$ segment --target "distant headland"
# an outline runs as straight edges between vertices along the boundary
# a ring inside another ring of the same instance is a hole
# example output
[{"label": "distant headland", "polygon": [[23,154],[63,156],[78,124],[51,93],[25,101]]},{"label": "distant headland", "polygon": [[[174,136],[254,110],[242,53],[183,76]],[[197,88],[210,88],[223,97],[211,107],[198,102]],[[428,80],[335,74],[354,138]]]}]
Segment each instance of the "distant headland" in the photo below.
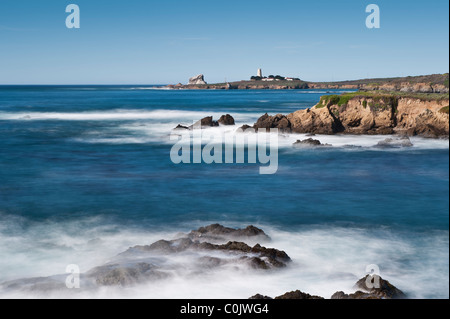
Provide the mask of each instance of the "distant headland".
[{"label": "distant headland", "polygon": [[408,93],[449,93],[449,73],[418,76],[367,79],[332,82],[314,82],[302,80],[299,78],[286,77],[278,75],[263,76],[261,69],[258,69],[256,76],[251,76],[249,80],[245,80],[230,82],[208,84],[202,74],[191,78],[187,84],[168,85],[167,88],[174,89],[201,90],[259,90],[263,89],[270,90],[319,89],[344,89],[364,91],[392,91]]}]

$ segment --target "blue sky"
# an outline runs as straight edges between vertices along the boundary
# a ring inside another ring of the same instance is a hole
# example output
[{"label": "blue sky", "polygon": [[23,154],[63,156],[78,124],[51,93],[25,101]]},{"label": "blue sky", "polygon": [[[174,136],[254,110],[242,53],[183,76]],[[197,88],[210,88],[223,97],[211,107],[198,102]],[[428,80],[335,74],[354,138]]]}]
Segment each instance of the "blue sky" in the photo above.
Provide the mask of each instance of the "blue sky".
[{"label": "blue sky", "polygon": [[[124,1],[114,0],[1,0],[0,5],[0,84],[152,84],[185,83],[190,76],[203,73],[209,83],[247,79],[260,67],[267,74],[293,76],[312,81],[330,81],[365,78],[416,75],[449,72],[449,2],[445,0],[418,1],[412,0],[317,0],[313,1],[291,0],[278,1],[256,0],[235,0],[221,1],[207,0],[173,1],[130,0]],[[371,3],[379,4],[381,12],[381,29],[367,29],[365,23],[367,15],[364,8]],[[72,3],[79,5],[81,12],[81,29],[67,29],[65,7]]]}]

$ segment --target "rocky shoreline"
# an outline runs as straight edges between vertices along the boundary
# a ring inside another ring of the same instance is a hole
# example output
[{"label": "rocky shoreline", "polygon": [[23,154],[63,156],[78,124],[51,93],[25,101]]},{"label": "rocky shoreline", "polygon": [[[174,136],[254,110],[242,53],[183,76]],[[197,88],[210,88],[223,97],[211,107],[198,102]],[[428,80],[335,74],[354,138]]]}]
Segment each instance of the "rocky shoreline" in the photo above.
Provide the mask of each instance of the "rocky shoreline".
[{"label": "rocky shoreline", "polygon": [[398,134],[404,136],[420,136],[434,138],[449,138],[449,115],[448,108],[449,102],[448,95],[424,96],[393,93],[387,94],[378,94],[357,92],[351,94],[323,96],[320,102],[313,107],[286,115],[279,114],[274,116],[264,115],[252,126],[256,129],[267,129],[276,128],[285,133],[298,133],[331,135],[335,134],[376,135],[387,135]]},{"label": "rocky shoreline", "polygon": [[[149,245],[135,246],[119,254],[106,264],[94,268],[81,275],[81,291],[95,292],[109,288],[131,288],[138,285],[147,284],[153,285],[172,278],[176,274],[203,276],[225,267],[232,267],[234,271],[253,272],[275,272],[290,266],[292,260],[286,252],[275,248],[264,247],[271,242],[271,238],[261,229],[251,226],[241,229],[229,228],[218,224],[214,224],[191,231],[187,234],[180,233],[174,240],[161,240]],[[21,293],[35,295],[43,297],[47,295],[69,293],[65,282],[67,275],[55,275],[55,276],[15,280],[0,284],[0,294],[8,293],[13,294]],[[393,299],[406,298],[405,294],[388,282],[379,277],[380,288],[367,288],[366,283],[371,282],[365,277],[356,283],[354,293],[336,292],[330,299]],[[274,299],[323,299],[323,297],[312,296],[297,289]],[[269,297],[258,294],[249,299],[271,299]],[[73,298],[77,296],[78,291],[73,294]]]},{"label": "rocky shoreline", "polygon": [[239,81],[222,83],[208,84],[205,80],[203,75],[199,75],[190,79],[188,84],[169,85],[165,87],[169,89],[186,90],[284,90],[307,89],[318,89],[333,90],[337,89],[367,91],[390,92],[394,91],[408,93],[434,93],[449,94],[449,73],[437,74],[421,76],[413,76],[392,78],[370,79],[334,82],[314,82],[299,80],[279,80],[270,82],[253,80],[251,81]]},{"label": "rocky shoreline", "polygon": [[[271,116],[267,113],[259,118],[253,126],[245,125],[240,128],[244,131],[248,129],[259,130],[269,130],[275,128],[282,133],[291,133],[308,134],[312,136],[316,134],[327,135],[341,134],[362,135],[399,135],[401,139],[405,137],[418,136],[433,138],[449,138],[449,95],[427,95],[391,93],[369,93],[357,92],[340,95],[331,95],[323,96],[318,104],[311,108],[297,111],[287,115],[279,114]],[[197,122],[198,126],[204,128],[222,125],[235,125],[235,120],[230,114],[222,116],[218,121],[214,121],[212,117],[207,117]],[[192,129],[193,126],[188,127],[180,124],[175,130],[186,129]],[[303,141],[299,141],[296,146],[301,146]],[[315,142],[320,146],[316,141],[309,141],[312,146]],[[385,146],[393,141],[386,141]]]}]

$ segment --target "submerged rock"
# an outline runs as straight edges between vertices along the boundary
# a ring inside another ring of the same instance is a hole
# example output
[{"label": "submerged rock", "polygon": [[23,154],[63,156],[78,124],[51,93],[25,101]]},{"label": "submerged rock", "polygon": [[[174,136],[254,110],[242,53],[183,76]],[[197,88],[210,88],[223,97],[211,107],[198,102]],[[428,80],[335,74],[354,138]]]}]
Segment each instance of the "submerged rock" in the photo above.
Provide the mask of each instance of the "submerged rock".
[{"label": "submerged rock", "polygon": [[333,145],[327,144],[322,144],[319,140],[311,139],[313,138],[308,138],[308,139],[301,141],[303,140],[299,140],[293,144],[296,147],[315,147],[322,146],[320,147],[327,146],[325,147],[330,147]]},{"label": "submerged rock", "polygon": [[376,147],[383,148],[398,148],[409,147],[413,147],[413,145],[409,137],[403,137],[399,138],[388,138],[384,140],[379,142],[376,146]]},{"label": "submerged rock", "polygon": [[181,125],[180,123],[176,128],[173,129],[176,130],[189,130],[189,127]]}]

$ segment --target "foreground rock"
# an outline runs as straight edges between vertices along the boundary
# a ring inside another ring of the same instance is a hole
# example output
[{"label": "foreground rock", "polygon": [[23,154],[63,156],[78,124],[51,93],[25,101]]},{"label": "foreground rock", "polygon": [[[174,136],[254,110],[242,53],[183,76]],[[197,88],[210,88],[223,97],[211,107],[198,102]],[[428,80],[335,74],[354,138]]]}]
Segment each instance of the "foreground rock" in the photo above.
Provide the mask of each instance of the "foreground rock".
[{"label": "foreground rock", "polygon": [[367,276],[361,279],[356,283],[355,288],[359,290],[352,294],[346,294],[342,291],[334,293],[331,299],[406,299],[406,295],[400,290],[394,286],[388,281],[384,280],[378,276],[380,285],[379,288],[368,288],[366,282],[370,280],[373,284],[376,278],[377,277],[369,278],[369,274]]},{"label": "foreground rock", "polygon": [[214,224],[206,227],[202,227],[197,230],[192,231],[186,236],[192,240],[204,241],[213,242],[218,242],[231,239],[238,240],[247,241],[251,239],[253,240],[257,240],[260,242],[267,242],[271,240],[269,236],[262,230],[253,226],[249,226],[244,229],[237,229],[225,227],[219,224]]},{"label": "foreground rock", "polygon": [[[134,246],[114,257],[106,264],[94,268],[81,275],[81,286],[86,290],[94,290],[104,287],[128,287],[146,283],[151,283],[172,278],[174,275],[179,276],[206,275],[210,272],[219,270],[232,268],[236,271],[257,271],[276,270],[287,266],[291,261],[290,257],[283,251],[273,248],[265,247],[258,243],[269,242],[270,238],[264,231],[252,225],[242,229],[229,228],[218,224],[213,224],[190,232],[186,234],[179,234],[174,240],[160,240],[148,245]],[[16,280],[1,284],[0,289],[17,292],[36,293],[48,293],[69,292],[64,284],[68,274],[47,277]]]},{"label": "foreground rock", "polygon": [[271,299],[280,300],[310,300],[317,299],[315,300],[324,299],[323,297],[317,296],[313,296],[309,294],[297,290],[295,291],[289,292],[277,297],[273,298],[259,294],[257,294],[249,298],[251,300],[273,300]]},{"label": "foreground rock", "polygon": [[[368,281],[369,275],[361,279],[355,284],[355,289],[360,289],[352,294],[346,294],[341,291],[337,292],[331,296],[331,299],[407,299],[406,295],[400,290],[388,282],[379,277],[380,283],[380,288],[367,288],[366,282]],[[309,294],[296,290],[298,291],[289,292],[281,296],[273,298],[276,299],[295,299],[299,300],[314,299],[324,299],[323,297],[317,296],[313,296]],[[272,298],[261,294],[257,294],[249,298],[250,299],[257,300],[272,299]],[[371,278],[374,284],[375,277]]]}]

